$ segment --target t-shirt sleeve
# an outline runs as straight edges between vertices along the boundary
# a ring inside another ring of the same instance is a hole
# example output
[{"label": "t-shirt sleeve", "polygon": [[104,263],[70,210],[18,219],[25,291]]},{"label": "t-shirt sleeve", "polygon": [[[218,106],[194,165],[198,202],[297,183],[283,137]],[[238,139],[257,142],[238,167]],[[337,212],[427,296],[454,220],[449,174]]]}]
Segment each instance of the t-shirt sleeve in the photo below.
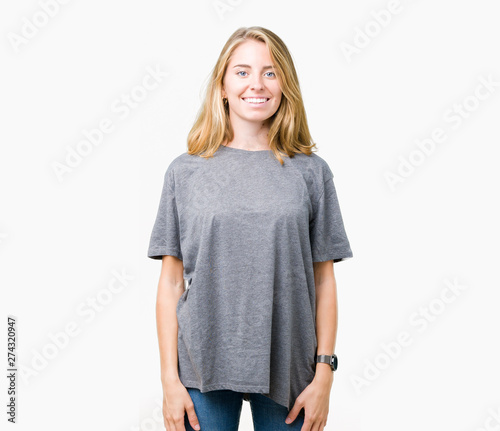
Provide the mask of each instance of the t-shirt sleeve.
[{"label": "t-shirt sleeve", "polygon": [[182,260],[180,241],[179,222],[175,194],[175,187],[173,171],[170,167],[166,172],[164,178],[164,182],[159,205],[155,222],[151,233],[148,251],[148,257],[155,259],[161,259],[165,255],[172,255]]},{"label": "t-shirt sleeve", "polygon": [[330,178],[325,181],[321,190],[321,195],[315,206],[314,214],[310,224],[310,234],[312,257],[313,262],[321,262],[331,260],[337,263],[353,256],[348,238],[344,226],[332,174]]}]

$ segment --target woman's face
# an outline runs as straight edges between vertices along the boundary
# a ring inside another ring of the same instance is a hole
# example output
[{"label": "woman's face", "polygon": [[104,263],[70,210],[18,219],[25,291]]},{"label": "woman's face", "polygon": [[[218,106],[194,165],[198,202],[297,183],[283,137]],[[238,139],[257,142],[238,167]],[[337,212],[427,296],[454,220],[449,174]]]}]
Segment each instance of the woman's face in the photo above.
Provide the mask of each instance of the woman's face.
[{"label": "woman's face", "polygon": [[228,99],[230,118],[238,117],[242,120],[252,122],[262,122],[274,115],[280,105],[282,94],[277,76],[275,74],[272,61],[266,43],[250,39],[244,42],[236,48],[229,63],[224,77],[222,95]]}]

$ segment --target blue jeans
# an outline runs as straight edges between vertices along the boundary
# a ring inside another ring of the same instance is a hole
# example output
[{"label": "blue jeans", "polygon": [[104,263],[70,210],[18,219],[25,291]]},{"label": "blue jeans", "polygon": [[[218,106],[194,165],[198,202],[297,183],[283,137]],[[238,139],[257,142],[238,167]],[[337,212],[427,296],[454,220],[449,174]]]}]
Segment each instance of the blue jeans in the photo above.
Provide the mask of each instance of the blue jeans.
[{"label": "blue jeans", "polygon": [[[239,426],[240,416],[242,408],[243,398],[244,393],[230,390],[217,390],[201,393],[199,389],[193,388],[186,388],[191,396],[200,427],[200,431],[237,431]],[[289,430],[300,431],[304,422],[303,411],[299,412],[295,420],[290,424],[286,424],[285,420],[289,411],[287,408],[279,404],[262,394],[256,393],[248,393],[254,427],[254,431],[282,431]],[[185,417],[185,427],[186,431],[195,431],[191,426],[188,420],[186,412]]]}]

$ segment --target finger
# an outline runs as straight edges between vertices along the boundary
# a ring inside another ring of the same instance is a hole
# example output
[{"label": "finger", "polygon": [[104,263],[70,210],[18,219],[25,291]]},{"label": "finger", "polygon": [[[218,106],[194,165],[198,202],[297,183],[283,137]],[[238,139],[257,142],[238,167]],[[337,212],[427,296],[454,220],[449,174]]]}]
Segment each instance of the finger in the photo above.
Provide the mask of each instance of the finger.
[{"label": "finger", "polygon": [[165,427],[167,431],[171,431],[171,426],[167,413],[166,401],[165,398],[163,400],[162,413],[164,424]]},{"label": "finger", "polygon": [[181,428],[171,415],[168,418],[168,424],[169,428],[166,429],[169,431],[176,431],[180,430],[185,431],[184,428]]},{"label": "finger", "polygon": [[311,424],[311,431],[322,431],[323,429],[322,425],[322,421],[321,420],[317,420]]},{"label": "finger", "polygon": [[301,431],[310,431],[312,430],[312,426],[313,424],[311,420],[307,417],[305,417],[305,419],[302,428],[301,426]]},{"label": "finger", "polygon": [[182,418],[175,418],[172,422],[172,426],[171,430],[174,431],[186,431],[185,422],[185,418],[183,415]]},{"label": "finger", "polygon": [[[184,415],[178,415],[177,412],[170,412],[165,416],[167,416],[167,420],[168,426],[167,431],[187,431],[185,430],[184,421]],[[181,412],[184,413],[184,411]]]},{"label": "finger", "polygon": [[190,402],[192,403],[186,405],[186,411],[188,418],[189,422],[193,429],[198,430],[200,430],[200,426],[199,423],[194,407],[194,403]]},{"label": "finger", "polygon": [[296,418],[298,414],[302,407],[300,403],[296,401],[293,407],[289,412],[285,421],[285,423],[289,424],[293,422]]},{"label": "finger", "polygon": [[170,421],[169,421],[165,412],[165,409],[163,412],[164,427],[165,425],[166,431],[171,431],[172,428],[171,427]]}]

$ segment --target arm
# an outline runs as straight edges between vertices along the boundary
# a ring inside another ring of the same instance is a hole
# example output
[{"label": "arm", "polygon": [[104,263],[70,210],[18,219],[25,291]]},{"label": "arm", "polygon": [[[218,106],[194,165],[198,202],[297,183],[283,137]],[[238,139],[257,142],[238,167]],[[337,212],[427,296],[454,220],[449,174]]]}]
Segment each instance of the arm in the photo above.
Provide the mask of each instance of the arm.
[{"label": "arm", "polygon": [[178,369],[178,325],[176,311],[177,303],[184,292],[183,261],[174,256],[165,255],[162,259],[162,266],[158,288],[156,308],[156,315],[161,367],[161,381],[164,393],[163,402],[163,410],[164,425],[167,430],[174,429],[184,429],[184,418],[187,413],[191,427],[197,430],[200,429],[198,420],[191,397],[179,378]]},{"label": "arm", "polygon": [[173,382],[179,381],[178,368],[178,348],[177,344],[178,330],[178,325],[176,313],[176,307],[179,299],[184,292],[183,263],[178,257],[164,255],[162,259],[162,267],[158,287],[156,307],[156,316],[161,368],[161,380],[163,385]]},{"label": "arm", "polygon": [[[316,293],[316,320],[317,350],[317,354],[333,355],[335,349],[336,338],[338,319],[338,313],[336,283],[334,272],[334,265],[332,260],[323,262],[313,262]],[[317,363],[315,378],[331,385],[333,381],[333,374],[329,365],[325,363]]]},{"label": "arm", "polygon": [[[334,351],[337,326],[337,306],[336,285],[333,270],[333,260],[313,263],[316,294],[316,318],[317,354],[324,354],[331,355]],[[297,398],[285,422],[292,423],[303,407],[306,413],[306,423],[310,423],[305,429],[321,429],[325,426],[329,410],[329,400],[333,379],[333,375],[330,365],[325,363],[316,363],[315,376],[312,381]],[[311,412],[313,419],[308,418],[308,412]]]}]

